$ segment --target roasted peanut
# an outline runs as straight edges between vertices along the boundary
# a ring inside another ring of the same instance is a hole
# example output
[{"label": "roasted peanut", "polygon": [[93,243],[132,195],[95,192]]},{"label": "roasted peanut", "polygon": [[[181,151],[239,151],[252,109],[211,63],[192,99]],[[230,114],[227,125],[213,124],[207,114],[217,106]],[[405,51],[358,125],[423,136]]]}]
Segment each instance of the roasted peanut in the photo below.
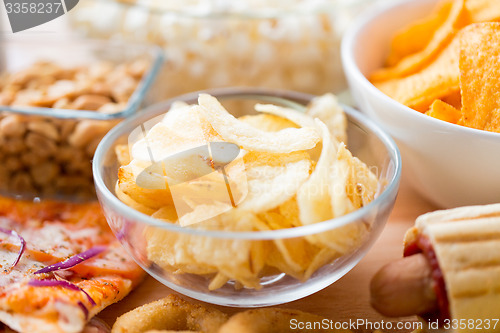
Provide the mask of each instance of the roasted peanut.
[{"label": "roasted peanut", "polygon": [[60,167],[53,162],[46,161],[48,162],[43,163],[39,165],[33,165],[30,169],[30,173],[32,177],[33,181],[36,185],[45,185],[54,180],[60,172]]},{"label": "roasted peanut", "polygon": [[[5,162],[0,165],[0,180],[6,187],[14,192],[23,192],[36,190],[38,194],[50,195],[63,193],[85,197],[95,195],[92,180],[91,159],[100,140],[118,121],[106,121],[52,118],[4,113],[0,113],[0,158]],[[66,69],[52,62],[39,62],[26,69],[13,74],[7,73],[0,76],[0,105],[50,107],[60,109],[94,110],[101,113],[115,113],[125,109],[129,98],[136,88],[138,81],[147,69],[148,63],[143,58],[132,63],[116,65],[110,62],[103,62]]]},{"label": "roasted peanut", "polygon": [[110,97],[111,95],[111,89],[109,85],[102,82],[98,82],[91,85],[90,89],[90,93],[92,94],[105,96],[106,97]]},{"label": "roasted peanut", "polygon": [[137,59],[128,65],[127,68],[128,73],[134,77],[134,78],[139,79],[143,76],[147,69],[149,65],[148,61],[144,59]]},{"label": "roasted peanut", "polygon": [[65,97],[60,99],[59,99],[54,103],[52,107],[56,109],[69,109],[72,107],[70,98]]},{"label": "roasted peanut", "polygon": [[125,110],[127,104],[125,103],[107,103],[100,107],[97,111],[101,113],[111,114],[119,112]]},{"label": "roasted peanut", "polygon": [[86,150],[87,155],[91,158],[93,157],[97,147],[100,142],[102,138],[103,137],[98,137],[94,139],[87,145]]},{"label": "roasted peanut", "polygon": [[42,157],[30,150],[25,151],[21,156],[21,160],[23,164],[29,167],[35,165],[39,165],[45,161],[46,161],[47,157]]},{"label": "roasted peanut", "polygon": [[18,173],[14,174],[10,180],[9,189],[11,192],[18,193],[29,193],[34,191],[34,187],[31,180],[30,175],[25,172],[16,172]]},{"label": "roasted peanut", "polygon": [[72,146],[77,147],[83,147],[87,145],[94,139],[97,137],[102,137],[111,127],[108,122],[91,120],[81,120],[76,126],[74,131],[67,140]]},{"label": "roasted peanut", "polygon": [[16,94],[13,90],[5,90],[1,92],[0,93],[0,105],[9,105],[14,101]]},{"label": "roasted peanut", "polygon": [[78,97],[74,102],[73,100],[72,106],[74,109],[83,110],[96,110],[100,108],[102,106],[112,101],[109,97],[99,95],[95,95],[87,94],[88,95],[83,95]]},{"label": "roasted peanut", "polygon": [[79,88],[76,82],[69,80],[59,80],[54,83],[47,88],[47,97],[56,100],[66,97],[70,97],[75,96],[79,93]]},{"label": "roasted peanut", "polygon": [[80,173],[85,170],[87,170],[91,168],[91,159],[87,157],[85,157],[85,155],[82,151],[78,151],[78,156],[70,160],[69,162],[64,165],[64,169],[69,173],[76,174]]},{"label": "roasted peanut", "polygon": [[21,116],[17,115],[8,115],[0,121],[0,131],[1,135],[12,137],[21,137],[25,134],[26,130],[26,125],[23,121]]},{"label": "roasted peanut", "polygon": [[36,154],[41,157],[46,157],[55,155],[57,151],[57,147],[56,143],[52,140],[40,134],[31,132],[26,137],[25,141],[27,146]]},{"label": "roasted peanut", "polygon": [[2,146],[3,144],[3,150],[7,153],[11,154],[15,154],[23,152],[26,148],[25,142],[20,138],[7,138],[7,139],[3,141]]},{"label": "roasted peanut", "polygon": [[51,123],[47,121],[41,120],[36,120],[28,123],[28,129],[33,132],[36,133],[40,134],[52,140],[57,141],[58,141],[60,136],[56,127]]},{"label": "roasted peanut", "polygon": [[4,162],[5,168],[10,171],[16,171],[22,168],[23,164],[20,158],[20,157],[12,155],[8,157],[7,157]]},{"label": "roasted peanut", "polygon": [[53,122],[58,123],[59,128],[60,132],[60,138],[63,142],[67,140],[74,130],[77,123],[77,121],[76,120],[64,119],[59,120],[58,118],[58,120]]},{"label": "roasted peanut", "polygon": [[59,188],[64,189],[85,188],[91,186],[92,186],[92,181],[85,177],[66,176],[57,177],[55,181],[56,186]]},{"label": "roasted peanut", "polygon": [[112,86],[112,96],[116,102],[124,102],[128,101],[128,100],[134,91],[137,85],[137,82],[131,77],[127,75],[117,82]]}]

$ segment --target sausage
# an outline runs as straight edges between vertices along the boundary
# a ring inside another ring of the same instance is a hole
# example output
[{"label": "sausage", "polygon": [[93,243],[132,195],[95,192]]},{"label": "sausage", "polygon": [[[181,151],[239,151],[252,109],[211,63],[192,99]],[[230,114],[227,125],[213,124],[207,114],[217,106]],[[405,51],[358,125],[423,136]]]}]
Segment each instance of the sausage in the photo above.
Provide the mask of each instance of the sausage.
[{"label": "sausage", "polygon": [[422,254],[415,254],[391,263],[380,269],[373,278],[370,285],[371,299],[371,303],[372,307],[382,314],[391,317],[401,317],[413,315],[430,313],[438,311],[438,304],[436,295],[433,288],[432,269],[426,257]]}]

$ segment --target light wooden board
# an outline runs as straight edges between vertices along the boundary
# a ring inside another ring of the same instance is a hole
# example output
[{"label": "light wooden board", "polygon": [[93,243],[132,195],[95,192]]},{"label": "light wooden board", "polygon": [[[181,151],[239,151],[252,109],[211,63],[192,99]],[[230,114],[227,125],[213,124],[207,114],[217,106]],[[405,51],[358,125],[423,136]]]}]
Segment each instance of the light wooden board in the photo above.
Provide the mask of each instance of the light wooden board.
[{"label": "light wooden board", "polygon": [[[384,321],[393,321],[396,326],[398,321],[413,321],[415,318],[408,318],[392,319],[383,317],[370,307],[369,300],[369,281],[376,271],[385,264],[402,256],[402,241],[405,231],[413,225],[415,218],[424,213],[435,210],[437,208],[421,198],[406,183],[403,179],[394,209],[385,228],[377,242],[365,257],[355,268],[334,284],[310,296],[300,300],[282,305],[281,307],[294,308],[324,316],[334,321],[347,322],[363,319],[375,324]],[[148,276],[145,281],[125,299],[103,311],[99,316],[111,326],[118,316],[138,306],[166,296],[174,292]],[[229,314],[242,310],[238,309],[218,307]],[[395,329],[394,325],[390,332],[407,332],[412,331],[407,329]]]}]

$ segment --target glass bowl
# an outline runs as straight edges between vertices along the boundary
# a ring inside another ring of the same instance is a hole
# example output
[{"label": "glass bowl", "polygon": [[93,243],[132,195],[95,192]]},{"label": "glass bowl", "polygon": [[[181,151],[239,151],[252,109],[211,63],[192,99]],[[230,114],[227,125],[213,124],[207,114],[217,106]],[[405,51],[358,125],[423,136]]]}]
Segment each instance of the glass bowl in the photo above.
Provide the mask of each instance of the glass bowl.
[{"label": "glass bowl", "polygon": [[[133,114],[143,105],[161,65],[163,56],[161,49],[155,46],[108,41],[82,40],[56,40],[43,38],[20,38],[2,38],[0,52],[0,154],[4,162],[0,166],[0,193],[11,196],[34,197],[57,197],[81,199],[96,198],[92,179],[91,160],[100,138],[120,121]],[[105,81],[112,78],[119,83],[112,84]],[[96,100],[104,104],[98,108]]]},{"label": "glass bowl", "polygon": [[[292,301],[307,296],[324,288],[335,282],[353,268],[363,257],[380,234],[393,207],[399,186],[401,163],[398,149],[392,139],[362,114],[348,107],[344,106],[348,121],[348,147],[353,154],[365,162],[377,175],[382,185],[374,200],[362,208],[342,217],[306,226],[271,231],[245,232],[210,230],[202,230],[168,224],[136,211],[119,200],[115,194],[115,187],[119,166],[114,149],[115,145],[127,143],[132,131],[143,124],[148,127],[152,124],[148,120],[159,121],[172,103],[174,99],[150,107],[120,124],[108,133],[98,146],[93,163],[93,170],[97,194],[107,220],[112,230],[125,248],[143,269],[163,284],[187,296],[210,303],[238,307],[253,307],[274,305]],[[184,273],[180,274],[162,268],[148,259],[147,234],[184,237],[194,244],[213,244],[213,251],[224,251],[230,259],[236,255],[240,246],[271,246],[275,240],[291,241],[300,241],[306,237],[339,231],[347,226],[362,226],[366,232],[362,233],[357,242],[355,247],[343,255],[332,260],[321,267],[307,280],[302,282],[286,274],[278,272],[262,277],[260,281],[262,288],[258,289],[240,288],[230,280],[220,288],[209,291],[209,286],[212,276],[204,276]],[[244,115],[248,112],[243,107],[261,101],[303,110],[306,103],[314,96],[294,92],[239,88],[207,91],[227,106],[227,102],[236,103]],[[188,94],[175,99],[195,104],[198,94]]]}]

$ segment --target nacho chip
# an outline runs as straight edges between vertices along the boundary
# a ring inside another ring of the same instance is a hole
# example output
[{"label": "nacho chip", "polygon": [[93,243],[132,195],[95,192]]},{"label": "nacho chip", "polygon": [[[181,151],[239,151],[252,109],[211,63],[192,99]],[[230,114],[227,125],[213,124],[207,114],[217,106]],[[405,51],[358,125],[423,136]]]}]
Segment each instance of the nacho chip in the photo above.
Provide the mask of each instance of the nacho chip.
[{"label": "nacho chip", "polygon": [[460,80],[462,92],[462,117],[459,121],[466,126],[479,129],[500,133],[500,100],[499,96],[500,90],[500,68],[499,64],[500,54],[500,23],[477,23],[469,26],[465,29],[461,39],[460,68]]},{"label": "nacho chip", "polygon": [[457,90],[452,92],[446,96],[440,98],[440,100],[452,106],[456,109],[459,110],[462,108],[461,99],[461,93],[460,89]]},{"label": "nacho chip", "polygon": [[315,128],[310,127],[298,128],[288,128],[275,132],[269,132],[258,129],[237,119],[226,111],[220,103],[212,96],[205,94],[200,94],[199,101],[199,107],[195,106],[208,120],[218,134],[222,137],[223,141],[235,143],[246,150],[274,153],[288,153],[296,151],[310,149],[316,146],[320,138]]},{"label": "nacho chip", "polygon": [[384,82],[374,83],[376,87],[386,94],[390,97],[405,105],[422,112],[426,112],[433,101],[442,97],[446,96],[459,89],[459,69],[458,64],[459,60],[460,40],[460,33],[458,33],[449,45],[439,55],[434,62],[419,72],[401,79],[394,79]]},{"label": "nacho chip", "polygon": [[431,105],[430,110],[425,113],[425,114],[438,119],[452,123],[456,124],[460,118],[461,114],[459,110],[448,104],[440,100],[435,100],[433,104]]},{"label": "nacho chip", "polygon": [[472,22],[476,23],[481,22],[496,21],[500,20],[500,2],[496,0],[466,0],[466,7]]},{"label": "nacho chip", "polygon": [[413,74],[429,65],[446,47],[453,38],[457,31],[469,23],[469,17],[464,5],[465,0],[456,0],[453,4],[446,21],[435,31],[433,37],[424,49],[401,60],[396,66],[388,68],[384,68],[374,72],[370,79],[374,82],[379,82],[391,79],[400,78]]},{"label": "nacho chip", "polygon": [[430,42],[435,34],[435,31],[445,23],[449,16],[454,2],[454,0],[449,0],[438,4],[430,16],[429,16],[413,23],[396,33],[391,42],[390,48],[390,52],[386,61],[387,66],[390,67],[394,66],[402,59],[412,54],[422,51]]}]

